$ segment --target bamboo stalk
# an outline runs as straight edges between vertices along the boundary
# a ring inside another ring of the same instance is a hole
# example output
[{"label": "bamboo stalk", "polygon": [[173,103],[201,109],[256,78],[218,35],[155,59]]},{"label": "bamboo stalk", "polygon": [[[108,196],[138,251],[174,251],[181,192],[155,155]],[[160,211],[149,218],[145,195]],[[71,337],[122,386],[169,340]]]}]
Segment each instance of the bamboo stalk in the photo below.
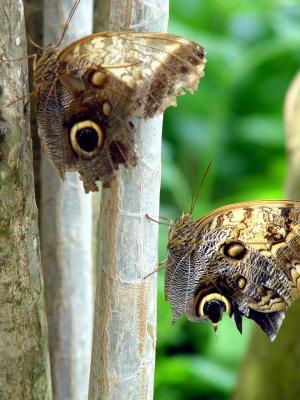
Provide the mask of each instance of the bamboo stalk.
[{"label": "bamboo stalk", "polygon": [[[93,298],[93,287],[91,235],[92,231],[91,223],[92,217],[91,196],[84,193],[83,186],[76,173],[68,173],[66,181],[62,183],[47,160],[43,157],[42,162],[41,185],[42,189],[41,200],[42,259],[45,276],[50,339],[50,351],[54,399],[59,400],[82,400],[87,398],[89,370],[91,353]],[[70,0],[44,0],[44,44],[56,43],[60,37],[74,1]],[[92,32],[92,0],[82,0],[72,19],[63,45]]]},{"label": "bamboo stalk", "polygon": [[[43,399],[51,400],[51,388],[44,289],[41,269],[39,245],[38,218],[34,194],[32,160],[29,120],[29,106],[24,110],[25,101],[28,94],[28,80],[27,61],[0,63],[0,198],[0,359],[1,363],[0,374],[0,399],[5,400]],[[23,6],[22,2],[15,0],[8,1],[0,0],[0,59],[15,59],[26,55],[26,42]],[[24,100],[13,102],[19,97],[25,96]]]},{"label": "bamboo stalk", "polygon": [[288,91],[285,103],[285,120],[287,144],[288,162],[289,166],[288,167],[286,183],[286,193],[289,198],[300,199],[300,123],[300,73],[298,73],[292,82]]},{"label": "bamboo stalk", "polygon": [[[145,213],[158,217],[159,209],[162,116],[146,121],[135,120],[137,131],[135,138],[135,148],[140,160],[136,167],[128,169],[120,168],[110,188],[103,188],[100,216],[100,255],[94,321],[93,347],[89,395],[89,400],[124,399],[153,399],[153,378],[155,359],[156,329],[156,274],[144,280],[144,277],[157,267],[158,225],[146,219]],[[112,30],[165,31],[167,27],[168,13],[168,2],[155,0],[130,0],[123,2],[113,0],[97,2],[106,17],[99,30]]]}]

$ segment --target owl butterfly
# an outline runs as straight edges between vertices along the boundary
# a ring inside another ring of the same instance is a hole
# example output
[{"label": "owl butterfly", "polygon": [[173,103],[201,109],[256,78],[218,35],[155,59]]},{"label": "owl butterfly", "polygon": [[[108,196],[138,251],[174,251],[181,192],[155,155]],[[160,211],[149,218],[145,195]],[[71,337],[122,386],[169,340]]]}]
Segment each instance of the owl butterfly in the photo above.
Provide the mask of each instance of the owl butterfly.
[{"label": "owl butterfly", "polygon": [[97,190],[96,181],[101,179],[106,185],[110,182],[120,164],[134,165],[137,159],[134,149],[134,117],[149,118],[162,113],[169,105],[176,105],[176,96],[184,94],[184,88],[192,92],[196,89],[203,72],[205,62],[204,49],[196,43],[174,35],[159,33],[110,32],[93,34],[76,41],[60,51],[53,45],[49,45],[44,49],[43,54],[35,63],[34,68],[36,91],[36,110],[39,133],[45,151],[62,179],[66,170],[78,170],[86,192]]},{"label": "owl butterfly", "polygon": [[224,311],[228,313],[235,322],[238,330],[242,333],[242,317],[245,316],[255,321],[271,340],[275,339],[284,317],[287,308],[300,293],[300,201],[254,201],[224,206],[211,212],[197,221],[193,220],[190,214],[183,214],[170,229],[168,248],[169,254],[165,279],[165,297],[171,304],[174,322],[180,315],[185,315],[192,321],[210,321],[216,329]]}]

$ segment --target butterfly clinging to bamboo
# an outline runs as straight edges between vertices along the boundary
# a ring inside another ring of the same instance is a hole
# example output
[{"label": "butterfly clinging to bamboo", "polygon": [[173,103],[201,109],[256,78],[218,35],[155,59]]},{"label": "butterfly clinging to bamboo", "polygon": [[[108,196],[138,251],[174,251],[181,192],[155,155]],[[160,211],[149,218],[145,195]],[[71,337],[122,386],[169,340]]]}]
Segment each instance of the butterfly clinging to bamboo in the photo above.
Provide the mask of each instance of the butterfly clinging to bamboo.
[{"label": "butterfly clinging to bamboo", "polygon": [[168,248],[169,254],[165,279],[165,297],[171,304],[174,321],[183,314],[193,321],[210,321],[216,329],[224,311],[233,318],[239,331],[242,332],[242,317],[245,316],[255,321],[270,338],[274,340],[284,318],[286,309],[300,295],[300,201],[254,201],[228,205],[215,210],[196,221],[188,214],[183,214],[170,229]]},{"label": "butterfly clinging to bamboo", "polygon": [[[36,112],[39,132],[45,152],[62,179],[66,170],[78,170],[86,192],[97,190],[96,181],[101,180],[108,186],[120,164],[135,165],[137,158],[134,149],[134,136],[135,132],[134,117],[150,118],[163,112],[168,106],[176,104],[176,96],[184,94],[184,88],[192,92],[196,89],[203,72],[205,61],[204,50],[200,45],[178,36],[160,33],[106,32],[87,36],[76,41],[60,51],[57,46],[49,45],[43,50],[43,54],[34,64],[34,71],[36,91]],[[77,0],[71,14],[76,10]]]}]

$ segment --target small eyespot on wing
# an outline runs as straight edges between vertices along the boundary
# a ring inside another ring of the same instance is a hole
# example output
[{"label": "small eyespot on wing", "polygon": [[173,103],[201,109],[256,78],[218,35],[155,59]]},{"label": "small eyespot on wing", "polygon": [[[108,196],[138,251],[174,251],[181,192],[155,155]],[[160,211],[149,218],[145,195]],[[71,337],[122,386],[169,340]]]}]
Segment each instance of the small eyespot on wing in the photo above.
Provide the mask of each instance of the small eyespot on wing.
[{"label": "small eyespot on wing", "polygon": [[170,105],[176,105],[176,97],[184,94],[184,88],[192,92],[196,91],[200,78],[204,75],[205,57],[204,49],[196,43],[178,36],[160,33],[150,33],[117,32],[113,33],[101,33],[88,36],[66,47],[58,56],[60,60],[65,61],[76,68],[101,68],[101,72],[92,75],[92,82],[104,82],[103,70],[110,76],[122,81],[132,90],[136,92],[136,104],[132,107],[134,115],[145,118],[161,113]]}]

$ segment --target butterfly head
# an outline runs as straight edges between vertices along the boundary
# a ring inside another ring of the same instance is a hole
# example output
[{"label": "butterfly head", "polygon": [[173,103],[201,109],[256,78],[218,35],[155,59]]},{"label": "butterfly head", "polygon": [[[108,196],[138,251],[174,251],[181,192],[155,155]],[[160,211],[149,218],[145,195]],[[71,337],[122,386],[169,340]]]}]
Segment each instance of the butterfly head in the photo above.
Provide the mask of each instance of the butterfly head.
[{"label": "butterfly head", "polygon": [[46,80],[48,75],[52,77],[53,75],[53,71],[55,71],[57,50],[53,44],[49,44],[44,48],[40,48],[34,60],[33,66],[33,70],[36,84],[39,84],[41,81]]},{"label": "butterfly head", "polygon": [[182,213],[182,215],[175,221],[175,225],[170,226],[169,236],[169,240],[168,249],[170,253],[186,251],[191,252],[195,248],[197,241],[197,231],[195,228],[195,222],[191,215],[187,213]]}]

